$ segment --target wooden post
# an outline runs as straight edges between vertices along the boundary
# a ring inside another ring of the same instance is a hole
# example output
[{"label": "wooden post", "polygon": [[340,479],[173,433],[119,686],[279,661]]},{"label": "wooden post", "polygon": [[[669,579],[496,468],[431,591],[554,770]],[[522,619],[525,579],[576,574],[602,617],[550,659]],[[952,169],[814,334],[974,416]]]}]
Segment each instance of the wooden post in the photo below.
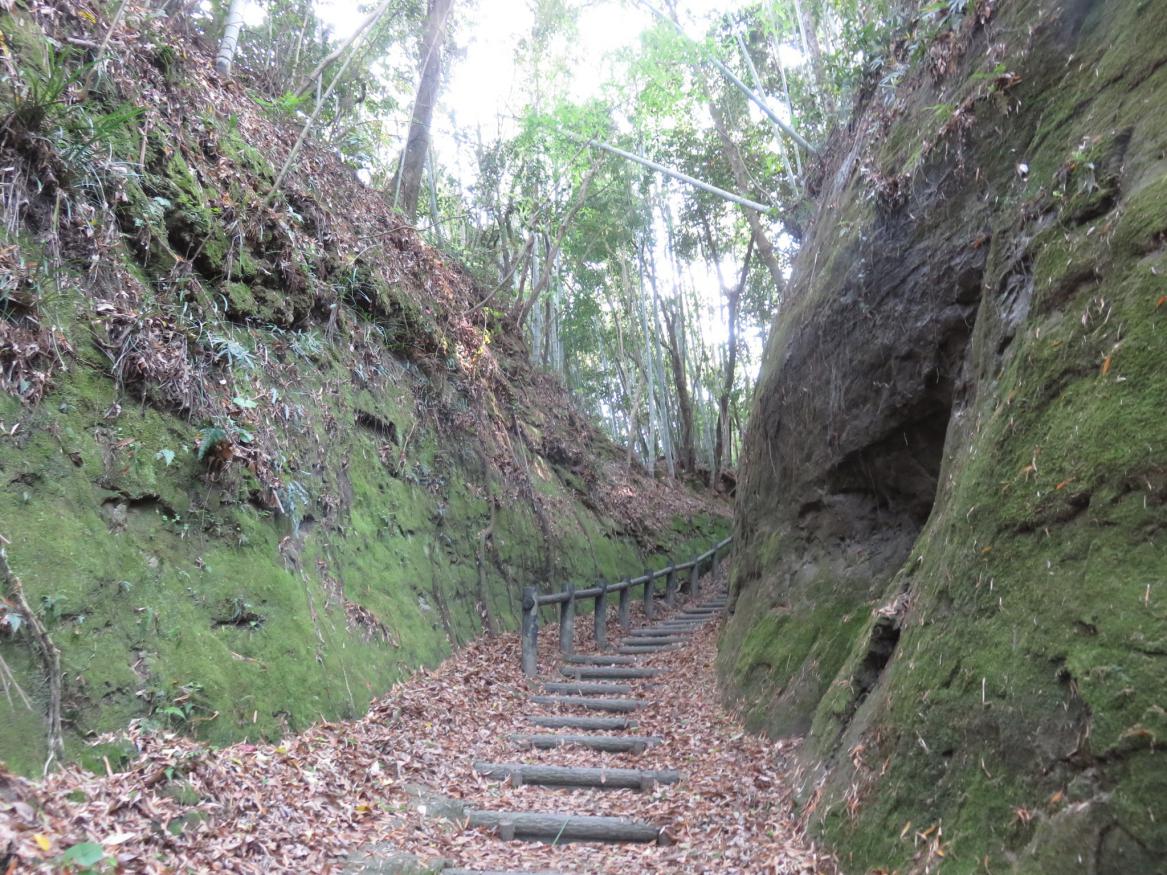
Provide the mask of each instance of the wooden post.
[{"label": "wooden post", "polygon": [[618,619],[620,627],[625,633],[629,631],[630,627],[630,607],[631,587],[627,585],[630,581],[626,578],[624,588],[620,589],[618,600]]},{"label": "wooden post", "polygon": [[537,672],[537,650],[538,616],[537,591],[534,586],[526,586],[523,591],[521,636],[522,646],[522,665],[523,673],[528,676],[535,676]]},{"label": "wooden post", "polygon": [[711,575],[716,576],[719,564],[719,558],[716,545],[713,549],[713,553],[711,561]]},{"label": "wooden post", "polygon": [[672,608],[675,602],[677,590],[677,578],[675,565],[671,564],[668,570],[666,580],[666,604],[668,608]]},{"label": "wooden post", "polygon": [[646,580],[644,585],[643,602],[644,612],[646,620],[652,620],[654,615],[653,604],[653,591],[654,579],[650,570],[645,570]]},{"label": "wooden post", "polygon": [[575,583],[568,583],[566,587],[567,599],[560,604],[560,650],[565,656],[573,653],[573,638],[575,603]]},{"label": "wooden post", "polygon": [[700,593],[700,562],[694,562],[691,572],[690,585],[689,590],[690,600],[696,601],[699,597]]},{"label": "wooden post", "polygon": [[607,649],[606,625],[607,603],[607,593],[608,583],[601,581],[599,585],[602,592],[595,598],[594,617],[594,636],[597,649],[602,650]]}]

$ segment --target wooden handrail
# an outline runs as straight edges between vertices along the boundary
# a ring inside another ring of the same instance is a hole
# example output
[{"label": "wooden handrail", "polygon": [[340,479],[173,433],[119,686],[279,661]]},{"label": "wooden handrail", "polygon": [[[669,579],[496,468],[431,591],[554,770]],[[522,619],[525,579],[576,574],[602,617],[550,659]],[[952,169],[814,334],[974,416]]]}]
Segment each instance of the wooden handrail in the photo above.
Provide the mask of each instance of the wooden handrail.
[{"label": "wooden handrail", "polygon": [[655,581],[662,577],[666,579],[665,601],[671,608],[677,593],[686,583],[677,576],[679,572],[690,571],[688,583],[690,595],[694,597],[699,593],[701,569],[708,561],[710,573],[717,573],[719,553],[732,543],[732,535],[715,544],[711,549],[687,562],[673,564],[620,582],[579,589],[569,584],[566,589],[555,593],[539,594],[534,586],[524,588],[522,604],[522,661],[524,674],[534,676],[537,668],[538,609],[547,605],[560,605],[560,648],[566,654],[571,652],[574,628],[575,603],[581,599],[595,599],[595,628],[597,645],[602,649],[606,647],[607,596],[613,592],[619,595],[618,618],[624,631],[628,629],[630,592],[634,587],[643,586],[645,615],[652,616]]}]

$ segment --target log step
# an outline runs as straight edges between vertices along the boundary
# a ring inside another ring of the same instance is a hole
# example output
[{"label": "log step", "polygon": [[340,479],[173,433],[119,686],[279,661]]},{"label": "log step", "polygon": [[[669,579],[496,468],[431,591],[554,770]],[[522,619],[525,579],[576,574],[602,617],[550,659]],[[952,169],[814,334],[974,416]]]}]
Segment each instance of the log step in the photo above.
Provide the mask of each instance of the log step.
[{"label": "log step", "polygon": [[536,695],[530,697],[533,703],[548,705],[564,705],[576,708],[623,713],[631,712],[646,706],[650,703],[646,700],[590,697],[580,696]]},{"label": "log step", "polygon": [[650,747],[660,743],[664,740],[657,736],[614,736],[559,734],[512,734],[509,739],[524,747],[542,749],[556,749],[562,747],[581,747],[608,752],[641,754]]},{"label": "log step", "polygon": [[601,683],[559,682],[544,682],[542,685],[544,692],[571,695],[594,695],[609,696],[628,695],[632,693],[632,686],[628,684]]},{"label": "log step", "polygon": [[604,679],[634,679],[655,677],[663,673],[663,669],[635,667],[590,667],[573,665],[561,667],[560,672],[565,676],[581,680]]},{"label": "log step", "polygon": [[649,655],[672,650],[677,649],[675,645],[655,645],[653,646],[623,646],[617,649],[619,653],[631,655]]},{"label": "log step", "polygon": [[[688,639],[671,638],[649,639],[633,638],[631,639],[626,639],[621,643],[620,647],[624,648],[641,649],[651,649],[655,650],[666,649],[673,649],[678,648],[688,643]],[[620,648],[617,648],[617,652],[620,652]]]},{"label": "log step", "polygon": [[651,790],[658,784],[672,784],[680,781],[680,774],[675,770],[644,770],[638,769],[569,767],[534,764],[478,762],[474,764],[474,770],[483,776],[497,780],[506,780],[516,787],[525,784],[558,787],[583,787],[601,789],[634,789],[646,792]]},{"label": "log step", "polygon": [[650,636],[648,637],[632,637],[626,638],[622,641],[623,646],[657,646],[679,644],[683,644],[688,642],[687,638],[683,636]]},{"label": "log step", "polygon": [[551,870],[488,870],[457,868],[446,868],[441,870],[440,875],[563,875],[560,872]]},{"label": "log step", "polygon": [[527,718],[528,722],[538,726],[549,728],[565,728],[595,730],[627,730],[636,727],[636,721],[621,717],[600,717],[565,715],[534,715]]},{"label": "log step", "polygon": [[572,664],[593,665],[619,665],[636,664],[637,660],[625,656],[611,655],[571,655],[565,657],[565,661]]},{"label": "log step", "polygon": [[643,628],[630,633],[630,637],[641,638],[647,638],[670,637],[681,635],[688,634],[689,630],[685,628]]},{"label": "log step", "polygon": [[667,834],[652,824],[621,817],[586,816],[556,813],[501,812],[470,809],[467,813],[468,825],[496,830],[502,840],[518,839],[556,843],[573,841],[596,842],[628,842],[668,844]]}]

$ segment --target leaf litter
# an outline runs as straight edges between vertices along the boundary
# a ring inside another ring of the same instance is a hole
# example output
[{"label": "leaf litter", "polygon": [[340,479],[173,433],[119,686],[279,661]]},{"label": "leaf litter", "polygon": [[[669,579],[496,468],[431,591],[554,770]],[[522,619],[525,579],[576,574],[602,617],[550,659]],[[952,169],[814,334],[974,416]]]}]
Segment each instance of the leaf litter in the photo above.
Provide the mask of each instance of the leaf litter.
[{"label": "leaf litter", "polygon": [[[740,720],[719,702],[713,665],[720,622],[709,622],[677,649],[648,656],[643,663],[668,669],[650,680],[630,681],[633,696],[651,701],[634,715],[636,734],[661,736],[663,742],[636,756],[570,748],[527,751],[508,737],[537,730],[525,718],[535,713],[569,713],[568,708],[531,705],[527,696],[540,691],[541,681],[523,678],[517,634],[479,639],[432,670],[420,670],[374,703],[365,718],[349,722],[323,722],[277,743],[241,743],[218,749],[134,723],[125,734],[141,753],[127,771],[97,776],[72,764],[36,783],[0,770],[0,872],[62,871],[72,847],[91,860],[95,849],[119,872],[340,872],[351,854],[387,847],[460,867],[552,869],[566,873],[835,873],[834,860],[806,839],[791,799],[797,739],[769,740],[745,731]],[[672,845],[546,844],[502,841],[491,832],[465,828],[456,810],[443,812],[443,797],[472,808],[632,817],[663,827]],[[681,782],[644,792],[601,789],[566,790],[493,781],[473,772],[478,761],[680,770]],[[540,678],[558,675],[557,636],[543,633],[540,643]],[[591,651],[591,623],[578,623],[575,646]],[[642,607],[634,606],[634,624],[643,621]]]}]

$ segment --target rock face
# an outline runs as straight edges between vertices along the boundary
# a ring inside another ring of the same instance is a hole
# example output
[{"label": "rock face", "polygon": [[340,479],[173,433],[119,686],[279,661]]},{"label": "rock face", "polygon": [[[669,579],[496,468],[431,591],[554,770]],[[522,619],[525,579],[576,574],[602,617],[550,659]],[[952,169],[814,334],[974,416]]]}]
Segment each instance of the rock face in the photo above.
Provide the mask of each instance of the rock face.
[{"label": "rock face", "polygon": [[826,158],[817,218],[795,266],[791,292],[770,336],[739,480],[733,615],[721,642],[720,674],[755,726],[774,733],[809,731],[805,796],[813,822],[838,851],[847,872],[882,866],[904,870],[1159,873],[1167,849],[1167,594],[1167,113],[1167,19],[1153,2],[1020,1],[1006,4],[979,2],[951,32],[915,36],[923,62],[901,80],[886,69]]}]

